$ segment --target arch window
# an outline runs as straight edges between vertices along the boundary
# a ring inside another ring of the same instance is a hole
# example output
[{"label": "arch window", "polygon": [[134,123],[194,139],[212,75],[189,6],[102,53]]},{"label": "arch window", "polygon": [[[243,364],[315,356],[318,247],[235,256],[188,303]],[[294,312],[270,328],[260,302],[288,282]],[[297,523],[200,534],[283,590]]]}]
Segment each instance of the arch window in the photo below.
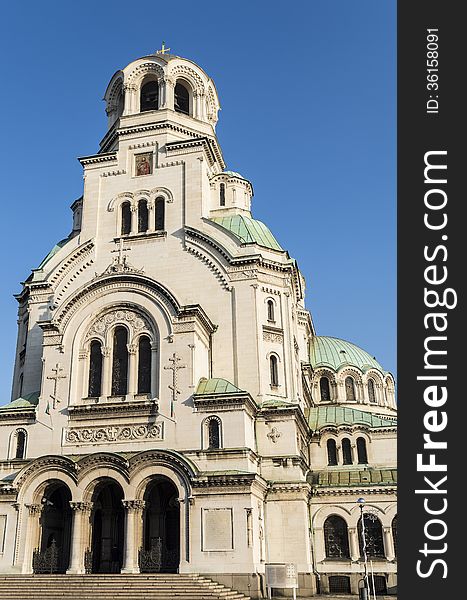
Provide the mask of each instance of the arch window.
[{"label": "arch window", "polygon": [[328,439],[327,444],[328,465],[331,466],[335,466],[338,464],[337,455],[337,450],[336,441],[333,439]]},{"label": "arch window", "polygon": [[148,205],[146,199],[140,199],[138,203],[138,232],[142,233],[148,231],[149,219]]},{"label": "arch window", "polygon": [[19,377],[18,395],[20,398],[22,395],[23,389],[24,375],[22,372]]},{"label": "arch window", "polygon": [[392,525],[392,532],[394,548],[394,551],[396,558],[397,556],[397,515],[393,518]]},{"label": "arch window", "polygon": [[127,395],[128,373],[128,333],[125,327],[120,326],[115,329],[113,337],[113,349],[112,372],[112,395]]},{"label": "arch window", "polygon": [[26,448],[27,434],[25,430],[19,429],[15,435],[16,439],[15,458],[18,459],[24,459],[26,454]]},{"label": "arch window", "polygon": [[342,441],[342,448],[343,464],[346,465],[350,465],[353,463],[352,458],[352,452],[350,440],[351,439],[345,438]]},{"label": "arch window", "polygon": [[151,80],[144,84],[141,89],[140,98],[140,112],[150,111],[158,109],[159,101],[159,87],[157,81]]},{"label": "arch window", "polygon": [[270,385],[274,387],[279,387],[278,359],[276,355],[271,355],[269,359],[270,373]]},{"label": "arch window", "polygon": [[208,449],[218,449],[222,448],[222,423],[220,419],[216,416],[211,416],[204,421],[202,426],[203,448]]},{"label": "arch window", "polygon": [[358,526],[358,531],[360,550],[362,557],[364,554],[364,550],[365,550],[367,557],[385,558],[382,525],[377,516],[371,513],[364,513],[363,518],[363,528],[362,525],[362,518],[359,519]]},{"label": "arch window", "polygon": [[158,197],[155,202],[155,227],[156,231],[163,231],[165,228],[165,203],[164,198]]},{"label": "arch window", "polygon": [[324,376],[320,378],[320,393],[321,401],[326,401],[326,402],[331,400],[330,385],[329,378]]},{"label": "arch window", "polygon": [[377,402],[376,397],[376,393],[374,380],[370,378],[368,381],[368,395],[370,403],[375,403]]},{"label": "arch window", "polygon": [[175,87],[174,93],[175,99],[175,111],[184,114],[189,115],[189,93],[187,88],[183,84],[178,82]]},{"label": "arch window", "polygon": [[102,363],[103,359],[101,343],[96,340],[92,340],[90,347],[89,374],[88,389],[88,397],[93,398],[101,396],[102,392]]},{"label": "arch window", "polygon": [[347,524],[343,518],[336,515],[332,515],[325,520],[324,527],[325,548],[326,558],[350,558],[348,534]]},{"label": "arch window", "polygon": [[121,206],[121,235],[126,235],[130,234],[131,230],[131,209],[130,202],[123,202]]},{"label": "arch window", "polygon": [[354,379],[351,377],[346,377],[345,382],[346,400],[351,401],[356,401],[355,384]]},{"label": "arch window", "polygon": [[270,299],[267,302],[267,318],[269,322],[275,322],[275,310],[274,301]]},{"label": "arch window", "polygon": [[367,464],[368,462],[367,449],[366,444],[366,440],[362,437],[358,437],[356,443],[357,451],[358,463],[361,464]]},{"label": "arch window", "polygon": [[141,336],[138,343],[138,394],[149,394],[151,391],[151,344],[148,336]]},{"label": "arch window", "polygon": [[225,198],[225,184],[223,183],[220,184],[219,198],[219,202],[220,206],[225,206],[226,203]]}]

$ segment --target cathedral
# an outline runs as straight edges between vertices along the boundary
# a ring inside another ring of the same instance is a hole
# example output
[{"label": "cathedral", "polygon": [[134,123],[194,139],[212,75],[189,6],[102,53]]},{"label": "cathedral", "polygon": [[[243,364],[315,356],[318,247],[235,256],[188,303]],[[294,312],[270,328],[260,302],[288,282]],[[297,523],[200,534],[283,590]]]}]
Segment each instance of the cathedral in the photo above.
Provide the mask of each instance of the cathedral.
[{"label": "cathedral", "polygon": [[63,577],[151,573],[197,574],[253,598],[266,597],[269,576],[284,595],[290,594],[287,577],[300,597],[325,593],[356,594],[366,578],[380,595],[395,590],[397,573],[396,456],[397,413],[394,377],[370,354],[347,340],[317,335],[310,312],[305,307],[305,281],[295,262],[266,226],[252,215],[253,186],[241,174],[227,169],[215,131],[220,103],[214,82],[196,63],[163,50],[136,60],[114,74],[105,93],[108,128],[97,153],[80,157],[84,179],[83,195],[71,204],[72,229],[30,273],[18,295],[18,331],[11,401],[0,407],[0,574],[7,576],[53,573]]}]

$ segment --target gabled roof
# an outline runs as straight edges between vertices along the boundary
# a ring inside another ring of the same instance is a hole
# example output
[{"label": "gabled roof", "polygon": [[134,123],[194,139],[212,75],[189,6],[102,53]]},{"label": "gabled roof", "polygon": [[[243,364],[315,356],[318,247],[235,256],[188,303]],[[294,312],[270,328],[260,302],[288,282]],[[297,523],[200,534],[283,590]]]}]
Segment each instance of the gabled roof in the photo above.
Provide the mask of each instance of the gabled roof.
[{"label": "gabled roof", "polygon": [[327,426],[360,425],[373,429],[382,428],[392,428],[397,427],[397,420],[396,416],[387,418],[376,414],[352,408],[336,406],[322,406],[309,409],[308,423],[312,431],[317,431]]},{"label": "gabled roof", "polygon": [[214,217],[209,220],[229,231],[242,243],[247,244],[254,244],[278,251],[283,251],[283,249],[279,244],[267,226],[262,222],[243,215],[230,215],[232,216]]}]

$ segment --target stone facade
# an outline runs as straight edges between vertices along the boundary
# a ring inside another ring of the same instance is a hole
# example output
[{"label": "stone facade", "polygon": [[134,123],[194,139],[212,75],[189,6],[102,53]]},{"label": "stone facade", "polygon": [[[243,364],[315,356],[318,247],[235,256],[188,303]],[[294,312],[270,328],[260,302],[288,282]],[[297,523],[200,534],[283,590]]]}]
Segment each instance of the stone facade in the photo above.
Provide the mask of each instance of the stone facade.
[{"label": "stone facade", "polygon": [[[375,572],[391,588],[395,583],[395,463],[396,410],[393,377],[362,351],[347,342],[317,336],[304,302],[304,280],[294,260],[282,249],[266,226],[251,217],[252,184],[237,173],[226,170],[215,132],[219,103],[214,83],[199,66],[181,57],[161,53],[140,58],[112,76],[105,95],[109,127],[97,154],[80,158],[84,173],[84,195],[72,204],[73,229],[32,272],[19,295],[18,339],[11,404],[0,407],[0,573],[40,572],[42,564],[67,573],[166,571],[206,574],[257,598],[265,592],[264,574],[267,563],[295,563],[302,593],[317,593],[348,584],[354,593],[365,570],[359,540],[360,496],[366,499],[364,510],[380,528],[369,528],[368,552]],[[324,360],[323,343],[345,358]]]}]

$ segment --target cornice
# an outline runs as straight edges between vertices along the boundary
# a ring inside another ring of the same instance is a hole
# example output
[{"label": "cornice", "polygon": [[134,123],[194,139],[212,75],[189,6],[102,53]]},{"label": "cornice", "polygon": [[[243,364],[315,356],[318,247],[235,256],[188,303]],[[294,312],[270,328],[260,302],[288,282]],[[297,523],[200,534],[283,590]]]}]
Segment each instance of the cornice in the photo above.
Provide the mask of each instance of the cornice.
[{"label": "cornice", "polygon": [[93,155],[90,155],[82,157],[78,157],[78,161],[80,162],[82,166],[112,162],[117,161],[117,152],[115,151],[113,152],[101,153]]},{"label": "cornice", "polygon": [[393,486],[384,488],[379,486],[373,485],[374,486],[369,485],[368,487],[350,487],[342,488],[344,487],[322,488],[313,487],[312,493],[312,497],[333,496],[340,496],[363,495],[367,496],[370,495],[397,495],[397,487]]},{"label": "cornice", "polygon": [[198,412],[210,412],[214,410],[223,411],[246,410],[248,414],[254,416],[258,411],[258,407],[248,392],[241,392],[237,393],[215,393],[198,395],[194,394],[193,397],[194,405]]},{"label": "cornice", "polygon": [[18,409],[4,410],[0,411],[0,422],[5,422],[19,424],[23,423],[26,424],[30,424],[36,420],[36,407],[32,407],[30,408],[24,408]]},{"label": "cornice", "polygon": [[90,419],[94,420],[100,418],[104,419],[116,417],[142,416],[146,417],[158,414],[158,405],[156,401],[147,400],[145,401],[137,401],[127,402],[86,404],[71,406],[68,407],[69,416],[70,420],[82,421]]}]

